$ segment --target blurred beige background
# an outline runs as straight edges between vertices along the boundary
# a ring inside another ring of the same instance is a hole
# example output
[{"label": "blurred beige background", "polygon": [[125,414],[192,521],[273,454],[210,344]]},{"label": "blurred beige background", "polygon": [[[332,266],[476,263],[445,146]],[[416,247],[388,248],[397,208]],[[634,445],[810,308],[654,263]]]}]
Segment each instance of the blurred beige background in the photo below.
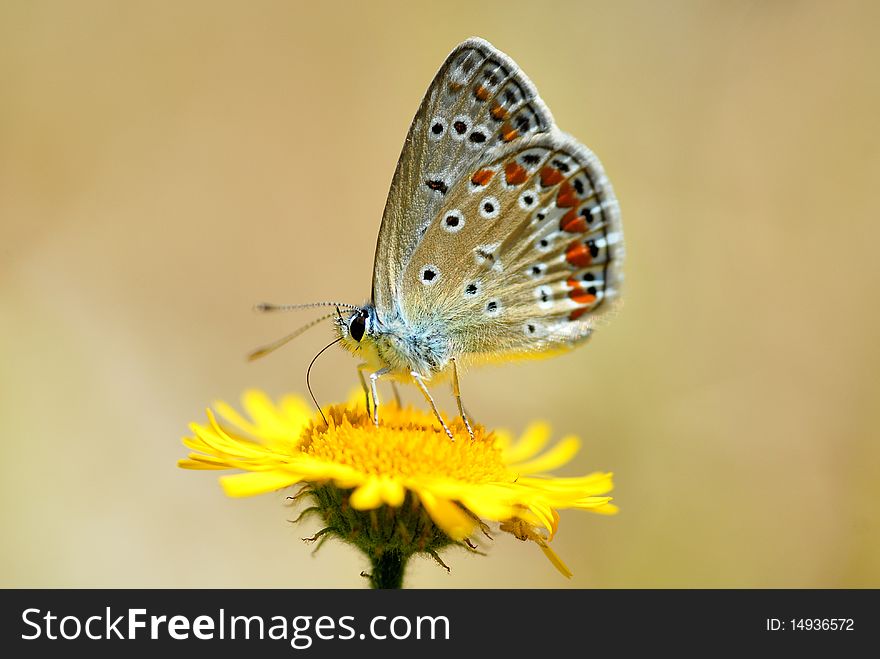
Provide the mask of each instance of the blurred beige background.
[{"label": "blurred beige background", "polygon": [[[242,500],[225,499],[213,474],[179,471],[180,438],[214,398],[235,402],[247,387],[305,393],[305,367],[332,332],[318,328],[265,361],[245,363],[245,353],[306,321],[310,314],[264,317],[250,311],[256,301],[364,300],[369,295],[373,250],[384,200],[404,135],[428,82],[448,52],[466,36],[481,35],[512,56],[535,82],[560,125],[599,153],[620,196],[628,247],[626,302],[620,314],[583,350],[552,360],[473,371],[462,382],[467,403],[481,422],[519,431],[535,416],[582,436],[585,450],[563,474],[613,469],[622,513],[614,519],[566,511],[554,545],[576,574],[569,582],[558,576],[536,548],[499,535],[486,558],[447,553],[450,575],[427,559],[412,565],[410,587],[880,587],[880,411],[880,336],[877,187],[880,170],[880,6],[875,3],[775,2],[314,3],[300,2],[7,2],[0,4],[0,430],[3,435],[0,582],[3,586],[183,586],[362,587],[360,558],[346,546],[327,544],[315,558],[299,539],[317,529],[317,522],[292,527],[281,494]],[[317,364],[313,382],[324,403],[345,395],[356,383],[353,359],[337,350]]]}]

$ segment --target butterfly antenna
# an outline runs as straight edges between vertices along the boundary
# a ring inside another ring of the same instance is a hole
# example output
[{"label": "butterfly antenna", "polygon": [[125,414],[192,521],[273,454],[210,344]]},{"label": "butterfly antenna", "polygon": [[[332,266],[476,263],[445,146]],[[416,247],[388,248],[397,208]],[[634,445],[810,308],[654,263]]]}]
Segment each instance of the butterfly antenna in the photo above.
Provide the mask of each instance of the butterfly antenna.
[{"label": "butterfly antenna", "polygon": [[294,331],[270,344],[259,348],[250,353],[247,357],[248,361],[253,361],[275,351],[316,325],[334,316],[334,312],[320,317],[300,327]]},{"label": "butterfly antenna", "polygon": [[320,350],[311,361],[307,369],[306,380],[309,393],[316,407],[321,415],[325,425],[329,425],[325,416],[312,390],[310,382],[310,374],[312,367],[319,357],[329,348],[342,340],[341,336]]},{"label": "butterfly antenna", "polygon": [[260,312],[283,312],[318,307],[340,307],[353,310],[361,308],[359,306],[347,303],[333,302],[322,302],[299,304],[282,304],[282,305],[264,302],[254,306],[254,310]]}]

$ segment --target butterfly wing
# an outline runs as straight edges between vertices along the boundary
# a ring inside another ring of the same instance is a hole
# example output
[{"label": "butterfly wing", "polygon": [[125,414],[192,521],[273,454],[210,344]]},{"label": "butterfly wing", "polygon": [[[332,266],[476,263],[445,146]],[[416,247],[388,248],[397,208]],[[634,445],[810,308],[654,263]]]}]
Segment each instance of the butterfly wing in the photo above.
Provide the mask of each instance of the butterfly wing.
[{"label": "butterfly wing", "polygon": [[609,308],[618,294],[622,276],[623,246],[618,203],[599,161],[593,153],[571,137],[555,129],[529,136],[489,151],[452,186],[407,264],[401,282],[404,317],[427,318],[448,333],[453,353],[471,362],[502,355],[506,358],[536,356],[574,346],[589,336],[598,317]]},{"label": "butterfly wing", "polygon": [[474,37],[458,45],[447,58],[433,80],[410,127],[391,185],[379,234],[374,264],[372,298],[380,317],[387,317],[399,311],[403,272],[430,224],[437,216],[455,182],[490,150],[522,139],[526,136],[549,130],[553,125],[552,116],[539,98],[534,87],[512,60],[485,41]]}]

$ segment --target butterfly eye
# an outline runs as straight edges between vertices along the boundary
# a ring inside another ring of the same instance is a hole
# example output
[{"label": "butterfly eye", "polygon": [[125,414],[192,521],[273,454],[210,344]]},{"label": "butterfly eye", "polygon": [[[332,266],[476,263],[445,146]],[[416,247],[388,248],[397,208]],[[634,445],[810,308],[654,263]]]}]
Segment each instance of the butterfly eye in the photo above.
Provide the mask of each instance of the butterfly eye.
[{"label": "butterfly eye", "polygon": [[350,322],[349,328],[349,332],[352,338],[359,342],[362,340],[366,330],[366,317],[361,313],[356,314]]}]

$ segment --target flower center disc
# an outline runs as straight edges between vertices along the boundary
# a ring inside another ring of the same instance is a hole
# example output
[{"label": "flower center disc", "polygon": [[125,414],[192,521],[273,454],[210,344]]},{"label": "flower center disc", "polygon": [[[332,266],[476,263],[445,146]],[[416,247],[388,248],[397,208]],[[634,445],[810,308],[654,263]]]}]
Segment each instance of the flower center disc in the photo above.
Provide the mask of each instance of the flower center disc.
[{"label": "flower center disc", "polygon": [[433,415],[410,408],[400,409],[390,403],[381,407],[380,424],[377,428],[363,410],[355,411],[340,405],[331,407],[327,415],[329,427],[311,425],[304,433],[301,451],[317,459],[346,465],[364,473],[396,477],[432,477],[476,483],[504,481],[511,478],[511,473],[503,464],[501,450],[493,435],[479,425],[474,426],[475,436],[472,440],[460,419],[446,423],[455,435],[455,441],[450,440]]}]

